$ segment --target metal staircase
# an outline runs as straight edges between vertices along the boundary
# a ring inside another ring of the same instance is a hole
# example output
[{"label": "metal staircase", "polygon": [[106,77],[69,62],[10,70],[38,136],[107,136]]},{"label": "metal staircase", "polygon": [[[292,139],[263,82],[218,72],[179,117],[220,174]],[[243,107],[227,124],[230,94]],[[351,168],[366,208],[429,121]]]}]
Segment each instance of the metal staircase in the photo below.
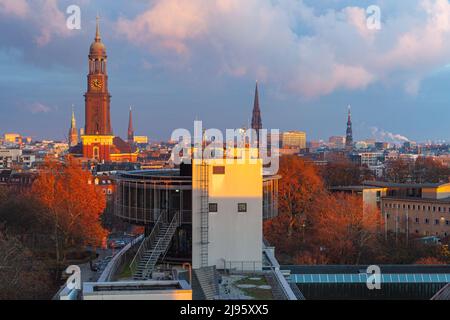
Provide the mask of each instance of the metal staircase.
[{"label": "metal staircase", "polygon": [[209,220],[208,222],[209,214],[208,186],[208,165],[203,159],[200,168],[200,177],[199,181],[200,185],[200,239],[200,267],[208,267],[208,247],[209,241],[208,232],[209,234],[208,228]]},{"label": "metal staircase", "polygon": [[170,217],[167,211],[163,211],[157,221],[150,235],[144,239],[139,249],[130,266],[133,273],[133,278],[136,280],[145,280],[150,278],[151,274],[160,258],[163,259],[169,249],[172,238],[180,224],[180,212],[176,212]]}]

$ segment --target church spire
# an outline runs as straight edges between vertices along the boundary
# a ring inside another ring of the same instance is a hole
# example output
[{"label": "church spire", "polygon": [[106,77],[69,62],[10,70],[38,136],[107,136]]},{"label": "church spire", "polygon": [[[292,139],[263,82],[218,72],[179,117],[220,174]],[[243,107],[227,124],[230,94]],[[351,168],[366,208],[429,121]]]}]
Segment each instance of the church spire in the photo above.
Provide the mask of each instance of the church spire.
[{"label": "church spire", "polygon": [[77,145],[78,143],[78,134],[76,126],[76,121],[74,111],[74,107],[72,104],[72,106],[71,125],[69,131],[69,147],[73,147]]},{"label": "church spire", "polygon": [[259,131],[262,127],[261,115],[259,103],[258,83],[256,80],[255,93],[254,100],[254,104],[253,108],[251,125],[252,129]]},{"label": "church spire", "polygon": [[74,106],[72,103],[72,111],[71,124],[71,128],[76,128],[76,121],[74,111]]},{"label": "church spire", "polygon": [[134,132],[132,120],[132,108],[130,105],[129,112],[129,117],[128,132],[128,142],[129,144],[133,144],[134,142]]},{"label": "church spire", "polygon": [[100,18],[98,14],[97,13],[96,20],[96,32],[95,41],[97,42],[101,42],[100,31],[99,26],[99,22]]},{"label": "church spire", "polygon": [[353,142],[352,129],[351,112],[351,108],[349,104],[348,109],[348,117],[346,135],[346,148],[349,152],[350,151],[353,149]]}]

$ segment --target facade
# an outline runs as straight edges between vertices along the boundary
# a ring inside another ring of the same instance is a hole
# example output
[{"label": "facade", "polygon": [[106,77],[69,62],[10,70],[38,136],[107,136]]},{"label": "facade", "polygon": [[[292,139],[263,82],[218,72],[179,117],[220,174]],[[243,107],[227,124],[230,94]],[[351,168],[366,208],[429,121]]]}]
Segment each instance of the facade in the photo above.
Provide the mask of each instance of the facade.
[{"label": "facade", "polygon": [[296,148],[301,150],[306,148],[306,133],[301,131],[290,131],[286,132],[282,132],[282,147],[285,148]]},{"label": "facade", "polygon": [[5,133],[4,136],[4,141],[5,143],[16,144],[21,144],[22,142],[22,137],[20,134],[14,133]]},{"label": "facade", "polygon": [[342,149],[345,147],[345,137],[343,136],[333,136],[329,137],[329,144],[331,148]]},{"label": "facade", "polygon": [[361,152],[360,154],[359,152],[360,160],[360,165],[369,167],[372,166],[376,166],[383,162],[384,162],[384,154],[379,152]]},{"label": "facade", "polygon": [[148,137],[146,136],[138,136],[134,135],[133,138],[134,143],[137,144],[148,144]]},{"label": "facade", "polygon": [[18,163],[22,155],[22,150],[20,149],[0,149],[0,168],[10,168],[14,165],[12,164]]},{"label": "facade", "polygon": [[262,265],[262,220],[277,216],[277,202],[278,176],[263,175],[261,160],[253,159],[255,163],[236,163],[228,164],[216,159],[203,163],[198,163],[194,160],[192,165],[181,165],[179,169],[145,170],[122,173],[116,179],[115,215],[131,223],[145,226],[145,235],[150,235],[161,214],[166,214],[170,217],[179,216],[179,224],[174,233],[166,258],[191,263],[194,268],[214,265],[218,268],[230,267],[233,262],[246,263],[244,267],[260,269]]},{"label": "facade", "polygon": [[384,188],[385,194],[381,199],[381,206],[382,214],[385,220],[385,226],[386,230],[401,233],[414,234],[418,236],[432,236],[445,237],[450,234],[450,183],[440,184],[407,184],[376,182],[366,182],[366,185],[370,185]]}]

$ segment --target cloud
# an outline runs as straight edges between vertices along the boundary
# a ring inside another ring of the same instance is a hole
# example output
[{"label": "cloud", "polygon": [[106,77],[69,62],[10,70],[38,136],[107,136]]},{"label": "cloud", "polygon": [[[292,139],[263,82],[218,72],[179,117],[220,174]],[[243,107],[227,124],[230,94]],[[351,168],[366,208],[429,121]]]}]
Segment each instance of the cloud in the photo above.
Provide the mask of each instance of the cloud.
[{"label": "cloud", "polygon": [[32,114],[47,113],[51,112],[52,110],[52,108],[48,106],[38,102],[36,102],[27,106],[27,108]]},{"label": "cloud", "polygon": [[392,142],[397,143],[401,143],[410,141],[407,137],[400,134],[395,134],[376,127],[371,127],[372,136],[377,139],[381,141]]},{"label": "cloud", "polygon": [[6,14],[18,16],[23,18],[24,17],[29,13],[29,8],[28,4],[26,0],[0,0],[0,13],[2,14]]},{"label": "cloud", "polygon": [[0,16],[14,17],[19,19],[24,23],[30,24],[30,25],[39,32],[34,35],[34,42],[41,47],[47,45],[54,36],[59,36],[66,37],[70,35],[70,31],[66,26],[66,17],[64,11],[61,11],[58,6],[58,0],[0,0]]},{"label": "cloud", "polygon": [[[382,29],[378,31],[367,29],[365,8],[348,6],[340,9],[318,10],[302,1],[290,0],[271,1],[267,0],[154,0],[146,11],[134,17],[121,17],[116,24],[118,33],[132,43],[144,48],[170,65],[176,58],[181,66],[191,69],[207,67],[209,72],[225,73],[235,77],[256,78],[281,85],[285,90],[309,97],[315,97],[329,94],[337,90],[359,90],[377,82],[397,82],[409,94],[416,94],[420,87],[421,80],[432,70],[446,63],[450,54],[450,4],[445,0],[413,0],[399,10],[390,10],[384,2],[382,8]],[[415,79],[409,82],[406,78]]]}]

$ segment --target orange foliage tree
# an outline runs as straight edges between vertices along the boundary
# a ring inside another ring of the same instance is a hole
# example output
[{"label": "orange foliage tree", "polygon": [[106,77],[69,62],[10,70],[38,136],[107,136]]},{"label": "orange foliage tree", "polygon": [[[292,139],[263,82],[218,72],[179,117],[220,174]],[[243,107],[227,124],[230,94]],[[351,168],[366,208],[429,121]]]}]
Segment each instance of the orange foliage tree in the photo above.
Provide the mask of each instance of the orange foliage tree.
[{"label": "orange foliage tree", "polygon": [[304,239],[311,234],[313,209],[317,207],[316,203],[320,201],[326,194],[322,180],[318,174],[315,165],[305,162],[297,156],[283,156],[280,160],[280,168],[279,173],[282,177],[279,183],[279,195],[278,199],[279,211],[279,216],[264,222],[264,237],[272,244],[276,246],[278,256],[284,256],[282,260],[291,262],[296,252],[303,251],[309,242]]},{"label": "orange foliage tree", "polygon": [[280,159],[280,166],[279,173],[282,177],[279,184],[279,201],[278,203],[280,212],[287,215],[289,220],[289,226],[287,232],[288,236],[292,234],[294,228],[302,228],[309,227],[310,216],[309,215],[314,207],[316,202],[320,200],[321,197],[325,195],[325,190],[323,182],[317,171],[316,167],[312,164],[306,162],[296,156],[287,156]]},{"label": "orange foliage tree", "polygon": [[425,265],[445,265],[446,263],[435,257],[423,257],[425,258],[421,258],[414,263],[414,264]]},{"label": "orange foliage tree", "polygon": [[357,264],[361,262],[361,258],[366,255],[377,246],[377,236],[382,230],[383,221],[380,213],[378,209],[371,207],[367,207],[363,208],[362,198],[356,195],[341,194],[331,195],[325,197],[316,210],[314,225],[315,227],[315,241],[330,262],[342,264]]},{"label": "orange foliage tree", "polygon": [[83,170],[81,166],[75,159],[68,157],[64,163],[53,160],[47,159],[41,169],[38,177],[33,184],[32,193],[45,208],[43,215],[50,221],[53,228],[53,236],[55,243],[56,264],[64,263],[69,249],[88,245],[99,246],[108,232],[101,226],[100,217],[106,207],[106,198],[99,187],[93,183],[93,178],[90,172]]}]

